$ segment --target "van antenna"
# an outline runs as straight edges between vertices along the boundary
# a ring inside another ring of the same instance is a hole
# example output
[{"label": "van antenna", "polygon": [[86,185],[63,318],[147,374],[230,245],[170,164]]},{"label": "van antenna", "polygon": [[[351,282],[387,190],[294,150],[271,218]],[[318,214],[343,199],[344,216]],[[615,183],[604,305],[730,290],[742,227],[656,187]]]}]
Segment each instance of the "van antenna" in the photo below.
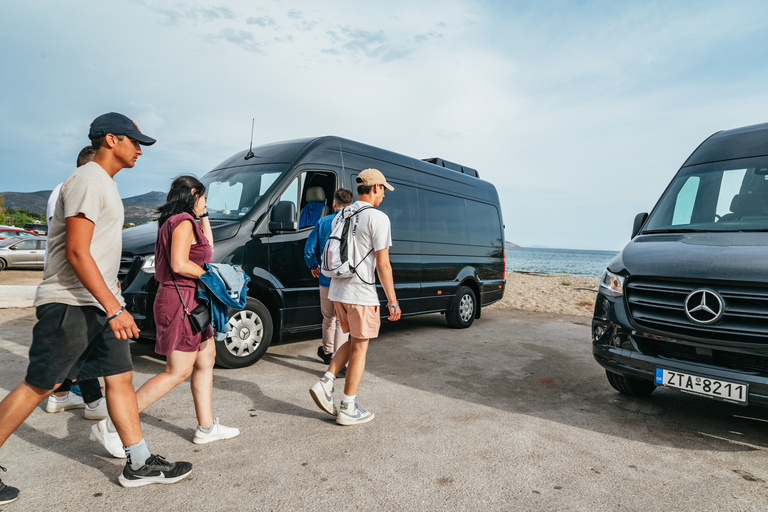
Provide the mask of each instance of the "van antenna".
[{"label": "van antenna", "polygon": [[254,129],[255,122],[255,118],[252,118],[252,131],[250,144],[249,151],[243,159],[247,160],[256,156],[254,154],[252,151],[252,145]]}]

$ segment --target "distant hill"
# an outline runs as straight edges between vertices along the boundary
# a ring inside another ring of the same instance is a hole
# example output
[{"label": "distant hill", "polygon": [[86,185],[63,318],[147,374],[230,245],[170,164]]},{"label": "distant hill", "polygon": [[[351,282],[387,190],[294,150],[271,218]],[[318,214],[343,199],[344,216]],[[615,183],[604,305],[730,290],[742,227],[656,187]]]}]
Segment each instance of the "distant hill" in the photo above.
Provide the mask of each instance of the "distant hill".
[{"label": "distant hill", "polygon": [[519,247],[521,247],[520,246],[511,242],[505,242],[505,246],[510,248]]},{"label": "distant hill", "polygon": [[[125,213],[125,222],[132,223],[138,225],[148,222],[156,218],[154,210],[165,202],[167,194],[163,192],[155,191],[122,199]],[[17,210],[39,213],[45,216],[47,202],[52,190],[45,190],[31,193],[9,192],[0,192],[0,195],[4,198],[5,206]]]}]

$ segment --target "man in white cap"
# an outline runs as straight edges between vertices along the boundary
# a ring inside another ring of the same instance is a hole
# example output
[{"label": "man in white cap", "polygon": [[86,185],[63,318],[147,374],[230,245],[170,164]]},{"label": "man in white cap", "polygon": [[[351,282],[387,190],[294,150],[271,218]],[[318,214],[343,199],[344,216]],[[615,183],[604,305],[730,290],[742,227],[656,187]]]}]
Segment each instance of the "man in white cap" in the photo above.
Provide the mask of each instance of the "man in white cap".
[{"label": "man in white cap", "polygon": [[[401,314],[395,291],[388,249],[392,245],[390,221],[386,214],[376,209],[384,199],[385,190],[394,190],[379,170],[367,168],[357,176],[358,201],[343,210],[333,221],[334,227],[352,214],[351,236],[355,249],[351,254],[366,255],[361,261],[349,261],[355,268],[354,276],[347,278],[331,278],[328,299],[334,302],[335,311],[343,331],[350,334],[350,340],[337,350],[324,377],[310,388],[310,394],[317,405],[324,411],[336,416],[336,422],[341,425],[352,425],[366,423],[374,419],[374,414],[363,409],[356,401],[356,396],[364,371],[369,340],[378,337],[380,322],[379,300],[375,284],[377,274],[388,302],[387,307],[390,321],[397,321]],[[347,364],[343,399],[337,411],[333,401],[334,384],[337,373]]]}]

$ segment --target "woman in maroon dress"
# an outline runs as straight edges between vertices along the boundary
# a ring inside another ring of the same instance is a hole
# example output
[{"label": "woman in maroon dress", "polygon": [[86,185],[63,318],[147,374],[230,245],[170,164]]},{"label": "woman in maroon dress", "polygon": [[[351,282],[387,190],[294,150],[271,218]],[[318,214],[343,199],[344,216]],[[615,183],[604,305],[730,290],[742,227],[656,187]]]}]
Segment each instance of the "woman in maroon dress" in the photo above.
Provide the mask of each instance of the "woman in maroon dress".
[{"label": "woman in maroon dress", "polygon": [[139,411],[143,411],[191,375],[191,388],[198,423],[193,442],[199,444],[235,437],[240,433],[238,429],[224,426],[212,415],[212,382],[215,359],[215,344],[211,326],[200,333],[194,333],[186,316],[173,279],[173,275],[189,312],[197,306],[196,290],[198,277],[205,272],[201,266],[205,262],[211,263],[213,238],[208,218],[204,185],[192,176],[182,176],[174,180],[164,205],[158,209],[158,237],[155,249],[155,279],[160,283],[153,308],[156,327],[156,352],[167,357],[164,372],[151,378],[136,392]]}]

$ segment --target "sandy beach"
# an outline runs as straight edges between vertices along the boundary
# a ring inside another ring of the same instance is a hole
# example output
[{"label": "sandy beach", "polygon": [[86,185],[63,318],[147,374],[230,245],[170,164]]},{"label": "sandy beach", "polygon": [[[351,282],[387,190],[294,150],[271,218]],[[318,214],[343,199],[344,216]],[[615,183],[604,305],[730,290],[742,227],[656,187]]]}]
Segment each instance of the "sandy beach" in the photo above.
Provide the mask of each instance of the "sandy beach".
[{"label": "sandy beach", "polygon": [[[493,308],[507,308],[530,311],[579,316],[591,316],[593,310],[599,279],[595,278],[568,276],[543,276],[515,273],[506,273],[507,283],[503,300],[491,306]],[[0,308],[30,307],[34,294],[20,287],[36,286],[42,278],[42,271],[7,270],[0,273],[0,286],[6,293],[0,293]]]},{"label": "sandy beach", "polygon": [[515,273],[506,273],[507,281],[504,298],[499,302],[491,306],[491,308],[509,308],[521,310],[580,316],[591,316],[593,312],[595,299],[597,294],[599,278],[568,276],[544,276]]}]

